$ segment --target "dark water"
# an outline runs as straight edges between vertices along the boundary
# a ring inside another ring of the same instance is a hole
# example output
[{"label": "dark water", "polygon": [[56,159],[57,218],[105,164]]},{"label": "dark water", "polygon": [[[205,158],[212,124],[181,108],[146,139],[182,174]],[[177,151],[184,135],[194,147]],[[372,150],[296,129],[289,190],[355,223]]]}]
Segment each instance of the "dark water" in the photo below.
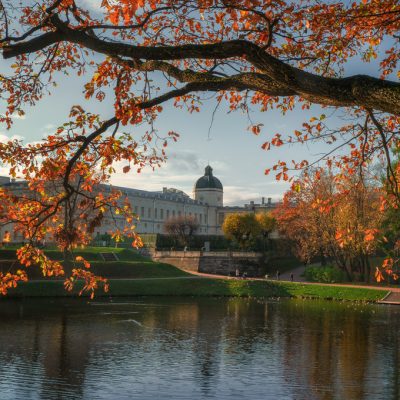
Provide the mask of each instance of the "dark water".
[{"label": "dark water", "polygon": [[400,308],[385,306],[366,306],[310,301],[263,301],[207,299],[161,299],[147,298],[88,303],[84,300],[33,300],[0,302],[0,400],[37,399],[253,399],[295,399],[300,400],[329,399],[400,399],[400,351],[399,346]]}]

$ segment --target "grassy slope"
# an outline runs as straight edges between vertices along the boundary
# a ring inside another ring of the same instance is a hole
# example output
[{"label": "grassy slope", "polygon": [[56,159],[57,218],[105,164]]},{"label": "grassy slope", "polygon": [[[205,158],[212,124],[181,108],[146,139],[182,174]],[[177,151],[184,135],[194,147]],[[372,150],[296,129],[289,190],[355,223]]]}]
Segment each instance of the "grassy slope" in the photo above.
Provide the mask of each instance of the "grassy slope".
[{"label": "grassy slope", "polygon": [[[81,256],[91,263],[91,269],[93,273],[106,277],[110,279],[115,278],[126,278],[133,279],[137,278],[164,277],[172,277],[187,276],[187,273],[168,264],[158,262],[154,262],[132,250],[115,248],[84,248],[86,249],[74,251],[74,256]],[[6,263],[6,260],[15,260],[15,249],[10,248],[0,249],[0,262]],[[99,253],[106,253],[113,252],[117,254],[119,261],[104,262]],[[63,255],[60,251],[50,249],[45,251],[49,258],[56,260],[63,260]],[[30,267],[29,271],[36,272],[31,275],[31,279],[41,279],[40,271],[37,268],[36,271],[31,271],[36,267]],[[82,264],[77,264],[78,267],[82,267]],[[6,265],[5,269],[9,268]]]},{"label": "grassy slope", "polygon": [[[74,250],[74,255],[83,257],[89,261],[103,261],[99,253],[116,253],[120,261],[148,261],[148,259],[142,256],[138,253],[136,251],[124,248],[98,247],[86,247],[88,248],[78,249]],[[17,258],[15,252],[18,247],[12,246],[8,246],[8,247],[0,249],[0,260],[13,260]],[[55,248],[50,248],[45,250],[45,254],[50,258],[56,260],[62,260],[63,256],[62,252]]]},{"label": "grassy slope", "polygon": [[[96,296],[216,296],[249,297],[265,298],[270,297],[287,297],[328,299],[354,301],[376,301],[383,298],[387,291],[361,288],[353,288],[313,285],[306,285],[299,283],[258,281],[246,280],[228,280],[189,277],[185,279],[165,279],[131,280],[127,279],[119,280],[110,280],[110,293],[104,294],[100,289]],[[13,290],[9,295],[38,297],[53,296],[62,296],[71,295],[64,291],[61,281],[41,281],[39,282],[28,282]]]},{"label": "grassy slope", "polygon": [[[86,248],[82,250],[77,250],[75,255],[81,255],[91,262],[93,272],[110,278],[110,293],[104,294],[100,289],[96,296],[141,296],[152,295],[181,296],[231,296],[254,297],[299,297],[359,301],[375,301],[383,298],[388,290],[378,290],[359,288],[334,287],[315,285],[306,285],[299,283],[264,281],[193,278],[188,274],[170,265],[151,261],[132,250],[109,248]],[[75,295],[79,290],[79,286],[74,293],[68,293],[64,290],[62,281],[48,280],[27,282],[10,291],[10,296],[42,297]],[[99,252],[117,252],[120,262],[105,262],[100,259]],[[0,260],[9,260],[15,258],[15,249],[8,248],[0,250]],[[56,259],[62,259],[62,255],[58,250],[45,250],[49,257]],[[158,279],[160,278],[189,278],[187,279]],[[112,279],[121,276],[128,279]]]}]

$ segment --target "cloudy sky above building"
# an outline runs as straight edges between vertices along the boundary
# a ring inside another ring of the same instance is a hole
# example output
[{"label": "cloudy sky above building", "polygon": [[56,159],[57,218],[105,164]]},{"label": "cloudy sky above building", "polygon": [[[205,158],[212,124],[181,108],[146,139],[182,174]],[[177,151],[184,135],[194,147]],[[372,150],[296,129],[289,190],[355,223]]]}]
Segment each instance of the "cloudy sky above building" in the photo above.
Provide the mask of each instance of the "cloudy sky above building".
[{"label": "cloudy sky above building", "polygon": [[[171,130],[178,132],[181,136],[178,142],[169,145],[167,149],[168,161],[155,171],[144,169],[139,175],[133,168],[129,174],[122,174],[123,164],[117,166],[117,172],[112,180],[112,184],[147,190],[160,190],[164,187],[175,187],[191,195],[194,183],[204,172],[204,168],[208,163],[213,167],[215,175],[220,179],[224,186],[225,203],[231,205],[240,205],[250,200],[259,200],[262,196],[277,199],[289,188],[289,184],[282,182],[276,182],[273,175],[265,176],[264,171],[280,160],[291,163],[291,160],[315,159],[331,148],[323,144],[275,148],[268,153],[260,147],[276,133],[289,133],[301,128],[302,123],[313,116],[323,113],[328,115],[334,110],[330,109],[323,110],[318,106],[313,106],[311,110],[303,111],[300,106],[285,116],[278,111],[260,112],[256,110],[251,111],[250,116],[253,122],[263,124],[261,135],[256,136],[247,130],[250,123],[248,116],[241,112],[229,112],[229,105],[221,103],[215,113],[217,103],[212,95],[203,95],[210,100],[205,101],[200,113],[191,114],[174,108],[171,102],[163,105],[164,109],[156,124],[156,128],[161,137]],[[84,83],[89,79],[60,73],[58,77],[58,86],[52,90],[51,96],[47,96],[33,108],[26,108],[26,117],[16,119],[11,131],[0,130],[0,141],[4,141],[8,138],[21,138],[26,143],[36,141],[54,132],[57,127],[68,120],[69,111],[72,105],[79,104],[89,111],[100,114],[105,120],[113,115],[113,100],[111,96],[102,103],[84,100],[82,95]],[[367,65],[355,60],[347,66],[346,75],[363,73],[377,75],[373,65]],[[79,0],[93,10],[99,13],[101,0]],[[0,60],[0,71],[7,72],[12,62]],[[340,111],[336,111],[330,120],[332,124],[340,123]],[[133,133],[139,136],[140,131],[133,127]],[[2,166],[0,173],[6,174],[7,170]]]}]

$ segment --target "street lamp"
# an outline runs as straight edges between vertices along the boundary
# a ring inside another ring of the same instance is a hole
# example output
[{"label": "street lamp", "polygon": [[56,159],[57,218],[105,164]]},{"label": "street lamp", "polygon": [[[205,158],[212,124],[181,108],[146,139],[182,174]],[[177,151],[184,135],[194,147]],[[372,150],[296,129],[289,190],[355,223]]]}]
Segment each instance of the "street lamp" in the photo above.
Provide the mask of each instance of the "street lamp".
[{"label": "street lamp", "polygon": [[266,250],[266,239],[268,238],[269,232],[265,230],[262,232],[263,240],[263,250],[264,254]]}]

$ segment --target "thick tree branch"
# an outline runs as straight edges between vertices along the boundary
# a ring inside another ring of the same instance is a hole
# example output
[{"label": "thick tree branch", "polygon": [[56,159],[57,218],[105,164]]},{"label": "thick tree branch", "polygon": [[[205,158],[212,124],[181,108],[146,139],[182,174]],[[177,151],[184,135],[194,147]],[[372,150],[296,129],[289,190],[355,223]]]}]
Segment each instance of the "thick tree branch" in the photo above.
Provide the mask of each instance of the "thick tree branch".
[{"label": "thick tree branch", "polygon": [[[24,42],[10,45],[3,48],[3,58],[10,58],[44,49],[54,43],[65,41],[78,44],[99,53],[114,57],[124,57],[136,60],[158,61],[192,59],[217,59],[240,58],[248,62],[260,71],[270,83],[274,81],[280,88],[286,88],[291,95],[295,94],[301,96],[310,102],[338,106],[358,106],[400,115],[400,83],[386,81],[368,76],[358,75],[342,79],[324,77],[298,69],[270,55],[263,49],[251,42],[243,40],[235,40],[210,44],[192,44],[173,46],[157,46],[149,47],[111,42],[88,35],[84,32],[75,30],[68,26],[57,16],[52,16],[51,21],[57,30]],[[247,89],[264,91],[262,87],[257,84],[253,84]]]},{"label": "thick tree branch", "polygon": [[95,138],[99,136],[112,126],[118,123],[118,118],[114,117],[104,122],[97,130],[96,130],[86,137],[82,144],[76,152],[69,161],[66,168],[64,175],[63,185],[65,189],[69,196],[72,194],[73,189],[70,184],[69,179],[73,168],[77,160],[81,157],[84,152]]},{"label": "thick tree branch", "polygon": [[173,65],[163,61],[153,61],[142,62],[139,60],[123,60],[118,57],[117,61],[126,65],[135,70],[146,72],[156,71],[160,71],[165,73],[169,76],[181,82],[191,84],[185,86],[189,92],[194,91],[206,91],[235,90],[239,91],[246,90],[252,90],[262,92],[271,96],[291,96],[296,95],[296,92],[281,84],[260,73],[242,73],[226,77],[217,76],[209,72],[198,72],[190,69],[182,70]]}]

